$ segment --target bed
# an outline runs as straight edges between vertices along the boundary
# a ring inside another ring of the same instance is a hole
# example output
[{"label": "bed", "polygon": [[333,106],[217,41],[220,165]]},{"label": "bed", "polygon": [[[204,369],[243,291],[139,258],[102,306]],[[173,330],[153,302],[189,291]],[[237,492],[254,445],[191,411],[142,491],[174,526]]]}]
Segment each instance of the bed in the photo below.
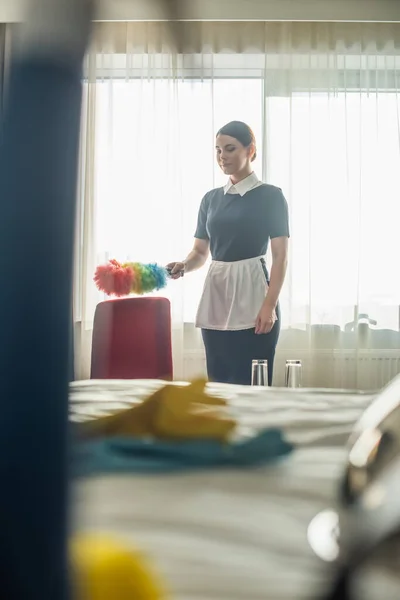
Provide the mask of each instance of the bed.
[{"label": "bed", "polygon": [[[307,542],[307,526],[318,511],[335,506],[337,489],[346,459],[345,443],[355,422],[372,399],[373,395],[348,391],[267,389],[212,384],[209,390],[227,399],[244,429],[256,430],[273,425],[283,428],[285,436],[297,446],[293,454],[272,466],[246,470],[211,470],[175,475],[126,475],[87,478],[76,483],[74,489],[74,524],[77,529],[114,532],[145,551],[168,584],[173,600],[310,600],[325,578],[326,572],[321,562],[314,556]],[[73,383],[71,387],[71,410],[73,415],[95,416],[139,402],[163,384],[157,381],[87,381]]]}]

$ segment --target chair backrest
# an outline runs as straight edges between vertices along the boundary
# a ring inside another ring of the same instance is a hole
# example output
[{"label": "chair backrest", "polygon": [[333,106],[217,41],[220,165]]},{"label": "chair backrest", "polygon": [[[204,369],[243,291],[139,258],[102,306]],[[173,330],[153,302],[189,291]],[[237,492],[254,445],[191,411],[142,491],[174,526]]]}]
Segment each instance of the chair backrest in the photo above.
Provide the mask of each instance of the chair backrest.
[{"label": "chair backrest", "polygon": [[95,314],[92,343],[91,379],[164,379],[171,380],[173,375],[171,337],[171,309],[169,300],[165,298],[152,297],[128,298],[108,300],[97,305]]}]

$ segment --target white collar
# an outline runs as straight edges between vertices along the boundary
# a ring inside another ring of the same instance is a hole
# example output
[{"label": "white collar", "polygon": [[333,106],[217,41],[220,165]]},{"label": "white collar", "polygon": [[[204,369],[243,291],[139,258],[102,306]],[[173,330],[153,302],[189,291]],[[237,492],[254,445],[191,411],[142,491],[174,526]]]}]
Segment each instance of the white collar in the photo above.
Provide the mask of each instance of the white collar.
[{"label": "white collar", "polygon": [[254,172],[236,184],[233,184],[230,178],[227,183],[224,187],[224,194],[230,193],[231,194],[238,194],[243,197],[246,193],[252,189],[262,184]]}]

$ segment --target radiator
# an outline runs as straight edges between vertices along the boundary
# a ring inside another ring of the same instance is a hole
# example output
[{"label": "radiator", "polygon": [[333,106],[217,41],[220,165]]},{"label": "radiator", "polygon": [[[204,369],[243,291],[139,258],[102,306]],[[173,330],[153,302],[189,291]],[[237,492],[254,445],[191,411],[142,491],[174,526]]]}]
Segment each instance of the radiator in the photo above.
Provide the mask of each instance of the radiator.
[{"label": "radiator", "polygon": [[[277,352],[275,360],[274,377],[274,386],[284,387],[285,359],[298,359],[302,361],[302,368],[303,387],[354,389],[361,390],[376,390],[384,386],[400,372],[400,350],[363,350],[355,351],[323,350],[313,351],[296,349],[292,351],[285,349],[285,351]],[[185,352],[184,361],[184,379],[189,380],[202,376],[206,377],[206,365],[204,352],[199,350]]]}]

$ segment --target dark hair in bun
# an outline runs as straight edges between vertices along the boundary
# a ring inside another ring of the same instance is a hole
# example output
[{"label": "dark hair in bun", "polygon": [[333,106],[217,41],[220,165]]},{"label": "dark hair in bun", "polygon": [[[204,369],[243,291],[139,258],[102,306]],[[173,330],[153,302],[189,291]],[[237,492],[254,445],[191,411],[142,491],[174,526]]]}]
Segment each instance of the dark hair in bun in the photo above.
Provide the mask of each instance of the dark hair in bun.
[{"label": "dark hair in bun", "polygon": [[217,135],[226,135],[234,138],[238,140],[244,147],[248,147],[252,144],[254,145],[255,151],[253,156],[251,160],[254,161],[256,157],[256,143],[255,136],[252,130],[246,123],[239,121],[231,121],[220,129],[217,133]]}]

